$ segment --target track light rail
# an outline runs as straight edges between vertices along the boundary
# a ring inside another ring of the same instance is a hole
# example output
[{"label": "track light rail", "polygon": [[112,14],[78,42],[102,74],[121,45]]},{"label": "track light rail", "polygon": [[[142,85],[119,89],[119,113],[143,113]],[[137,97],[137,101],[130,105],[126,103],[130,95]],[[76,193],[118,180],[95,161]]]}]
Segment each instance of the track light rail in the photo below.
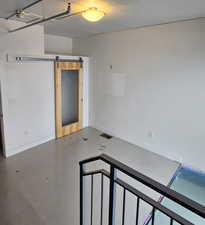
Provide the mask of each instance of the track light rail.
[{"label": "track light rail", "polygon": [[38,0],[28,5],[23,8],[17,10],[13,13],[4,19],[8,19],[7,20],[15,16],[19,13],[20,13],[25,10],[43,1],[44,0]]},{"label": "track light rail", "polygon": [[38,21],[24,26],[11,30],[9,30],[9,33],[12,33],[17,31],[22,30],[29,27],[39,24],[49,21],[54,19],[61,18],[65,16],[66,18],[77,15],[81,14],[83,12],[85,11],[82,11],[70,14],[68,13],[71,11],[67,10],[65,12],[57,14],[53,16],[46,18],[43,19]]},{"label": "track light rail", "polygon": [[[77,15],[82,15],[84,18],[85,19],[91,22],[95,22],[103,18],[105,14],[106,13],[101,10],[100,10],[96,7],[91,7],[85,10],[82,10],[78,12],[71,13],[71,3],[68,3],[67,10],[65,11],[49,17],[40,19],[40,18],[35,19],[29,22],[25,25],[14,29],[8,30],[9,33],[11,33],[25,29],[32,26],[44,23],[51,20],[59,20]],[[21,9],[16,10],[15,13],[14,13],[5,19],[8,19],[14,16],[19,17],[21,17],[24,12],[23,10],[28,8],[42,1],[43,0],[37,0],[37,1]]]},{"label": "track light rail", "polygon": [[70,11],[69,9],[67,10],[66,11],[55,15],[50,17],[46,18],[43,19],[27,25],[11,30],[9,30],[9,33],[12,33],[17,31],[22,30],[29,27],[39,24],[46,22],[50,20],[55,19],[59,17],[61,17],[67,15],[70,17],[71,16],[73,16],[81,13],[82,12],[70,14],[69,15]]},{"label": "track light rail", "polygon": [[[72,4],[68,3],[68,7],[66,11],[62,12],[52,16],[45,18],[42,19],[37,21],[15,29],[10,30],[7,32],[11,33],[22,30],[29,27],[40,24],[44,23],[51,20],[57,19],[61,19],[74,16],[77,15],[82,14],[85,10],[73,13],[70,14],[71,9],[71,5]],[[26,9],[42,1],[43,0],[39,0],[27,6],[22,9],[18,10],[14,13],[5,19],[9,19],[14,16],[18,14],[17,13],[21,12]]]}]

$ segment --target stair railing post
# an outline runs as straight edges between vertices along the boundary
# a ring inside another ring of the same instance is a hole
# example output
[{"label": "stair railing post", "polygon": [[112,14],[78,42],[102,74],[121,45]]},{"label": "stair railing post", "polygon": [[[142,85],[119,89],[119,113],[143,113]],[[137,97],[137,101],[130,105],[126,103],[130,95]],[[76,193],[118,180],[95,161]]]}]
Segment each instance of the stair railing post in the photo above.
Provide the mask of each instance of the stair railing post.
[{"label": "stair railing post", "polygon": [[115,203],[116,187],[115,183],[116,175],[116,170],[111,164],[110,169],[110,179],[109,196],[109,223],[107,224],[112,225],[116,224],[115,223],[115,217],[114,219],[115,215],[114,216],[115,212]]},{"label": "stair railing post", "polygon": [[83,170],[83,165],[84,164],[80,163],[80,225],[83,225],[83,218],[84,214],[83,211],[84,206],[83,203],[84,205],[83,196],[84,189],[83,184],[83,172],[84,168]]}]

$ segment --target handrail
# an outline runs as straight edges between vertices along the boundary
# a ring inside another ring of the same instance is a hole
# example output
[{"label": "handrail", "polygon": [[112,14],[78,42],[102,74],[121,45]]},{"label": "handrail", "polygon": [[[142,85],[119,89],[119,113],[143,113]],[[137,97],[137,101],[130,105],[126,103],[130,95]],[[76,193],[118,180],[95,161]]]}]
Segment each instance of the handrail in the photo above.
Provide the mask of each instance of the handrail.
[{"label": "handrail", "polygon": [[[175,218],[175,221],[179,223],[180,224],[193,225],[193,224],[174,212],[162,205],[158,202],[154,200],[147,196],[143,193],[126,183],[122,180],[118,178],[115,181],[116,183],[127,190],[131,193],[132,193],[136,196],[137,196],[141,199],[147,203],[151,205],[171,218]],[[103,169],[100,170],[90,171],[86,173],[83,174],[83,176],[88,176],[92,175],[101,174],[107,177],[108,178],[110,178],[110,173]]]},{"label": "handrail", "polygon": [[101,154],[101,155],[83,160],[79,162],[79,163],[82,168],[82,165],[91,162],[99,160],[101,160],[113,167],[133,178],[150,188],[154,190],[179,204],[184,207],[190,210],[203,218],[205,218],[205,207],[202,205],[179,193],[154,180],[151,178],[135,170],[130,167],[111,157],[105,154]]}]

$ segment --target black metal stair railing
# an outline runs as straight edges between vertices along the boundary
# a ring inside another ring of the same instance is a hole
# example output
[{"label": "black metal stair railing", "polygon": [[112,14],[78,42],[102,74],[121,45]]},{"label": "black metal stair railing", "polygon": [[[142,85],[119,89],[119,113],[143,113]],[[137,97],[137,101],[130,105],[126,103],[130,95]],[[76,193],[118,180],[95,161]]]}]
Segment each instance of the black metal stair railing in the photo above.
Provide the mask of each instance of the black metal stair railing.
[{"label": "black metal stair railing", "polygon": [[[205,207],[179,193],[174,191],[167,187],[135,170],[120,162],[104,154],[84,160],[79,163],[80,165],[80,225],[84,225],[84,195],[83,197],[84,189],[84,182],[83,180],[85,176],[91,176],[91,225],[92,225],[93,221],[93,177],[97,174],[101,174],[101,207],[100,224],[102,225],[103,203],[103,186],[104,177],[109,178],[109,206],[108,225],[115,225],[114,221],[115,199],[115,184],[119,185],[123,188],[122,211],[122,225],[126,224],[125,223],[125,212],[126,196],[127,192],[129,192],[136,196],[136,225],[140,224],[139,223],[139,212],[140,210],[139,201],[142,200],[152,206],[151,223],[152,225],[156,225],[155,222],[155,215],[157,210],[169,217],[170,221],[170,225],[173,225],[174,222],[184,225],[194,225],[191,222],[162,205],[158,202],[154,200],[144,193],[138,190],[134,187],[120,179],[116,175],[116,171],[119,171],[134,179],[139,182],[155,191],[165,197],[171,200],[189,210],[199,216],[205,219]],[[101,160],[106,163],[111,167],[109,172],[103,169],[87,172],[84,170],[84,166],[89,163],[93,162]]]}]

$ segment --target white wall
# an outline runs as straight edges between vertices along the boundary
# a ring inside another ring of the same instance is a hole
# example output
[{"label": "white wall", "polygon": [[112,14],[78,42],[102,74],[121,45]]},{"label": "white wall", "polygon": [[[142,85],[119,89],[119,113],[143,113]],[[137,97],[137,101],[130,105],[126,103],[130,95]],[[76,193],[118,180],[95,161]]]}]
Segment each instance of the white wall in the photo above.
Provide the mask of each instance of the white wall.
[{"label": "white wall", "polygon": [[28,28],[25,30],[20,31],[13,33],[9,33],[8,35],[8,29],[13,29],[22,25],[23,25],[23,23],[12,21],[6,21],[2,19],[0,19],[0,36],[1,40],[0,45],[0,50],[1,56],[5,54],[22,54],[26,55],[30,54],[35,55],[43,54],[44,52],[44,30],[42,26],[36,26]]},{"label": "white wall", "polygon": [[[52,62],[26,62],[18,63],[11,61],[13,60],[6,61],[6,53],[10,56],[15,55],[44,56],[44,31],[42,26],[35,26],[9,35],[7,31],[8,26],[17,26],[14,23],[8,24],[3,21],[0,21],[0,49],[0,71],[2,92],[5,138],[6,156],[10,156],[17,153],[52,139],[55,137],[55,118],[54,111],[55,107],[54,96],[54,66]],[[84,57],[84,99],[84,126],[88,126],[88,58]],[[75,59],[79,57],[66,57],[69,58]]]},{"label": "white wall", "polygon": [[58,36],[54,35],[45,34],[45,51],[46,53],[63,54],[72,54],[72,39],[67,37]]},{"label": "white wall", "polygon": [[[20,24],[22,23],[8,22],[1,20],[0,50],[1,56],[1,67],[3,71],[1,74],[2,95],[4,123],[6,156],[9,156],[33,146],[39,143],[43,143],[52,137],[54,127],[51,123],[51,119],[54,114],[53,110],[49,104],[50,103],[51,93],[48,88],[53,87],[49,81],[52,76],[53,71],[49,65],[42,64],[38,67],[32,63],[21,64],[13,63],[7,63],[5,56],[6,54],[13,55],[11,54],[30,55],[42,55],[44,52],[44,31],[42,26],[36,26],[19,32],[8,34],[6,29],[22,25]],[[45,102],[48,105],[44,105]]]},{"label": "white wall", "polygon": [[204,124],[205,106],[204,102],[205,98],[205,65],[204,61],[205,55],[205,19],[189,21],[170,24],[99,35],[90,38],[73,40],[73,54],[84,54],[90,56],[91,68],[90,98],[91,108],[91,125],[137,145],[170,158],[175,159],[191,166],[205,171],[204,156],[205,158],[205,128]]}]

